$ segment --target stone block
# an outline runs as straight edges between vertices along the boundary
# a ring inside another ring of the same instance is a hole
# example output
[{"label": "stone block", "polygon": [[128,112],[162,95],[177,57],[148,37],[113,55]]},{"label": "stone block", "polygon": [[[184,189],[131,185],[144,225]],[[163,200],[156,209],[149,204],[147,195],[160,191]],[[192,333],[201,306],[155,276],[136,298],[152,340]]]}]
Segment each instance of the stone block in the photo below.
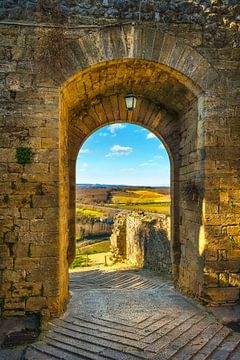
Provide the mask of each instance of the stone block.
[{"label": "stone block", "polygon": [[219,304],[222,304],[230,302],[234,302],[238,301],[239,297],[239,289],[234,287],[228,287],[226,288],[209,288],[205,290],[205,293],[211,302]]},{"label": "stone block", "polygon": [[31,247],[31,255],[33,258],[36,257],[38,258],[43,257],[48,257],[57,256],[58,252],[57,249],[57,245],[56,243],[54,244],[49,244],[44,246],[42,245],[38,245],[32,244]]},{"label": "stone block", "polygon": [[233,249],[235,250],[231,249],[233,250],[228,250],[228,259],[232,261],[237,261],[239,264],[239,271],[240,269],[240,250],[238,249]]},{"label": "stone block", "polygon": [[27,257],[29,252],[29,247],[30,245],[26,243],[21,243],[19,242],[14,245],[14,253],[15,257],[20,258]]},{"label": "stone block", "polygon": [[17,317],[24,316],[25,314],[25,308],[23,309],[19,309],[17,308],[14,310],[15,309],[11,310],[4,310],[2,314],[4,318],[5,317]]},{"label": "stone block", "polygon": [[232,236],[239,235],[240,233],[240,227],[236,225],[237,226],[227,226],[227,231],[228,235]]},{"label": "stone block", "polygon": [[16,258],[15,263],[15,269],[19,271],[19,272],[23,271],[25,275],[24,278],[25,280],[27,274],[28,278],[30,273],[31,274],[34,271],[39,268],[39,266],[40,260],[36,258],[26,257],[22,258]]},{"label": "stone block", "polygon": [[44,149],[56,149],[58,148],[58,144],[55,139],[49,138],[43,138],[41,142],[41,148]]},{"label": "stone block", "polygon": [[20,282],[25,279],[26,273],[25,267],[20,269],[16,267],[15,266],[15,270],[6,270],[3,272],[2,279],[2,283],[7,283],[11,282],[16,283]]},{"label": "stone block", "polygon": [[230,261],[228,260],[224,261],[210,262],[206,262],[205,264],[204,271],[208,273],[211,272],[222,272],[226,271],[231,272],[238,272],[240,267],[240,259],[237,260],[239,261]]},{"label": "stone block", "polygon": [[229,254],[228,250],[224,249],[218,249],[217,252],[217,260],[219,261],[223,261],[230,260],[228,254]]},{"label": "stone block", "polygon": [[6,299],[4,305],[4,309],[7,310],[12,310],[21,311],[25,310],[25,301],[21,301],[20,298],[12,298],[10,299]]},{"label": "stone block", "polygon": [[20,211],[22,219],[26,219],[30,220],[35,219],[41,219],[43,215],[42,209],[40,208],[22,208]]},{"label": "stone block", "polygon": [[22,231],[25,232],[29,231],[30,227],[29,229],[30,222],[29,224],[29,220],[25,219],[18,219],[20,220],[16,220],[15,224],[17,227],[18,231]]},{"label": "stone block", "polygon": [[218,254],[216,250],[205,250],[204,253],[204,257],[206,261],[217,261],[218,257]]},{"label": "stone block", "polygon": [[34,220],[30,220],[30,231],[37,232],[46,232],[47,230],[51,232],[54,232],[58,230],[58,221],[51,221],[51,219],[32,219]]},{"label": "stone block", "polygon": [[47,301],[45,297],[39,296],[34,296],[36,297],[31,297],[27,299],[26,304],[26,311],[35,312],[40,311],[42,309],[47,307]]},{"label": "stone block", "polygon": [[14,263],[13,262],[13,258],[7,257],[2,257],[0,254],[0,270],[6,270],[4,269],[13,270]]},{"label": "stone block", "polygon": [[240,273],[230,273],[229,276],[229,284],[230,286],[239,287],[240,289]]},{"label": "stone block", "polygon": [[52,195],[34,195],[32,198],[33,203],[33,207],[36,208],[50,208],[58,206],[58,196]]},{"label": "stone block", "polygon": [[218,287],[218,282],[219,278],[217,273],[212,272],[210,273],[205,273],[203,277],[203,282],[205,287],[208,288],[214,287]]},{"label": "stone block", "polygon": [[[31,174],[35,173],[34,174],[48,173],[49,171],[49,165],[46,163],[34,163],[30,164],[26,164],[24,168],[24,175],[25,173],[27,177],[29,173]],[[47,160],[46,158],[45,161]]]}]

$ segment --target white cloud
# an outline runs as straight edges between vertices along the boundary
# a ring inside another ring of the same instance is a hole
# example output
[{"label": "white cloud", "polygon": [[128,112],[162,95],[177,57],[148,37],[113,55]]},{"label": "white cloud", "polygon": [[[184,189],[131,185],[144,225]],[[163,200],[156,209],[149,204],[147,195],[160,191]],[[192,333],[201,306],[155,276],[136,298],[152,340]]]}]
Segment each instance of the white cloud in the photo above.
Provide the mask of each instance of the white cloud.
[{"label": "white cloud", "polygon": [[89,154],[90,152],[90,150],[88,149],[81,149],[80,152],[82,154]]},{"label": "white cloud", "polygon": [[112,135],[115,135],[117,131],[121,129],[126,128],[126,125],[120,124],[113,124],[109,126],[108,129]]},{"label": "white cloud", "polygon": [[160,149],[165,149],[164,145],[162,143],[157,147]]},{"label": "white cloud", "polygon": [[108,136],[108,133],[104,132],[100,133],[99,134],[100,137],[104,137]]},{"label": "white cloud", "polygon": [[132,147],[126,146],[115,145],[110,149],[110,153],[106,155],[106,157],[115,156],[125,156],[129,155],[133,151]]},{"label": "white cloud", "polygon": [[156,155],[155,154],[154,159],[164,159],[164,157],[160,155]]},{"label": "white cloud", "polygon": [[146,139],[153,139],[157,138],[156,135],[155,135],[152,133],[148,133],[146,137]]}]

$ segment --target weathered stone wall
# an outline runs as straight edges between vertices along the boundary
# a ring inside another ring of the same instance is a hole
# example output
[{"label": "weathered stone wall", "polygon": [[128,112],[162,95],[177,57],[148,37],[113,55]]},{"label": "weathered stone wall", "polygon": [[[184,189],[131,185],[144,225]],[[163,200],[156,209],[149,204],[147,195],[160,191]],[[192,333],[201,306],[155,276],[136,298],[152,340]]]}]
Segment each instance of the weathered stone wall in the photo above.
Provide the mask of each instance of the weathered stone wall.
[{"label": "weathered stone wall", "polygon": [[5,1],[0,4],[0,19],[19,20],[27,20],[31,19],[37,22],[48,21],[53,22],[80,24],[78,23],[90,24],[114,22],[115,19],[128,21],[145,21],[169,23],[190,23],[213,27],[214,23],[224,20],[225,24],[233,28],[239,29],[239,20],[238,16],[240,12],[238,0],[190,0],[186,1],[180,0],[102,0],[75,0],[71,1],[65,0],[50,0],[52,1],[41,0],[35,1],[27,0],[15,2],[11,1]]},{"label": "weathered stone wall", "polygon": [[126,224],[127,214],[123,215],[123,213],[117,214],[114,220],[114,225],[112,233],[110,238],[110,242],[113,252],[117,249],[118,253],[118,255],[124,259],[126,258],[126,235],[127,237],[126,230]]},{"label": "weathered stone wall", "polygon": [[131,214],[122,212],[118,215],[114,223],[114,227],[112,235],[110,239],[112,248],[117,247],[122,258],[137,266],[160,271],[166,273],[171,273],[170,238],[169,218],[165,217],[166,216],[156,217],[135,213]]},{"label": "weathered stone wall", "polygon": [[102,235],[106,235],[110,236],[112,232],[112,228],[113,226],[114,225],[103,222],[98,221],[90,224],[82,224],[77,222],[76,225],[76,236],[77,240],[79,238],[84,234],[84,237],[98,236]]},{"label": "weathered stone wall", "polygon": [[[59,2],[66,18],[49,10],[53,3],[41,1],[1,2],[0,45],[0,182],[0,306],[2,316],[22,315],[28,312],[41,312],[45,315],[57,316],[62,312],[68,298],[68,264],[74,256],[75,232],[75,164],[77,153],[85,139],[101,126],[121,121],[132,122],[150,129],[165,143],[171,160],[172,176],[172,205],[171,224],[173,272],[180,287],[206,300],[223,303],[239,300],[239,289],[236,285],[240,267],[240,164],[240,131],[239,124],[240,102],[239,60],[240,56],[239,9],[238,1],[215,1],[157,1],[139,2],[87,1],[63,7],[63,2]],[[132,90],[139,96],[138,107],[132,114],[126,113],[122,95]],[[17,148],[31,148],[31,162],[24,164],[16,158]],[[114,9],[119,10],[113,18]]]}]

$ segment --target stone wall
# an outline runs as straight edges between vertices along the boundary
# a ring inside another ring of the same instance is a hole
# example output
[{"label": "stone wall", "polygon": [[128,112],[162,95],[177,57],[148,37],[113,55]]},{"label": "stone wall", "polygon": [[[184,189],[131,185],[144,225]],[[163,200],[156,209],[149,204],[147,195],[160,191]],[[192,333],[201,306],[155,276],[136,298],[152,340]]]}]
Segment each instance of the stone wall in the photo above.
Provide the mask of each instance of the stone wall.
[{"label": "stone wall", "polygon": [[34,1],[28,0],[24,0],[16,2],[10,1],[5,1],[0,4],[0,19],[17,20],[33,20],[37,22],[51,22],[81,24],[114,23],[114,20],[162,22],[166,24],[171,23],[189,23],[209,27],[210,33],[214,23],[224,22],[228,27],[238,29],[240,25],[239,18],[239,0],[189,0],[187,1],[179,0],[85,0],[81,1],[77,0],[70,1],[66,0],[53,0],[49,1],[43,0]]},{"label": "stone wall", "polygon": [[113,252],[117,249],[119,256],[123,258],[124,260],[126,257],[126,235],[127,237],[126,230],[126,226],[127,212],[124,216],[123,213],[116,215],[115,219],[114,220],[114,225],[112,233],[110,238],[110,242]]},{"label": "stone wall", "polygon": [[87,237],[92,237],[99,236],[103,235],[110,236],[112,232],[112,229],[113,225],[100,221],[99,221],[92,223],[82,224],[77,222],[76,225],[76,239],[78,239],[82,237],[82,236]]},{"label": "stone wall", "polygon": [[118,248],[119,250],[118,254],[120,255],[129,262],[137,266],[160,271],[166,273],[171,273],[172,266],[171,266],[170,243],[170,227],[169,218],[165,217],[166,216],[156,217],[135,213],[130,214],[122,212],[118,215],[114,224],[113,232],[110,239],[112,248]]},{"label": "stone wall", "polygon": [[[143,126],[157,135],[165,144],[171,160],[172,197],[171,236],[173,273],[181,289],[211,302],[230,303],[239,300],[238,280],[240,265],[240,164],[240,131],[239,124],[240,102],[239,60],[240,56],[239,1],[131,1],[92,1],[59,3],[65,16],[53,16],[52,1],[1,1],[0,46],[0,248],[0,307],[2,316],[23,315],[29,312],[41,313],[45,316],[57,316],[63,311],[68,299],[68,264],[74,256],[75,238],[75,163],[79,148],[96,129],[115,122],[127,121]],[[124,104],[124,94],[133,90],[139,99],[136,111],[127,114]]]}]

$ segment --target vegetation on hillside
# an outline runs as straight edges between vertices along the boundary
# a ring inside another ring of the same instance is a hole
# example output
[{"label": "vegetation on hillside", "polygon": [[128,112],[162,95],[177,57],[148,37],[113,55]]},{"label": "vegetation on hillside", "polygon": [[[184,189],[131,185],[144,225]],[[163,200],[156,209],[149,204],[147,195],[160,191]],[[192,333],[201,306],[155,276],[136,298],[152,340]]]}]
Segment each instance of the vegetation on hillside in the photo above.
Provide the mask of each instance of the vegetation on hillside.
[{"label": "vegetation on hillside", "polygon": [[112,202],[111,206],[115,206],[124,209],[145,211],[161,213],[164,214],[169,215],[170,211],[170,194],[164,194],[156,191],[150,190],[126,190],[128,191],[114,192],[112,196]]},{"label": "vegetation on hillside", "polygon": [[[93,217],[103,217],[107,212],[105,208],[114,208],[154,212],[169,215],[170,213],[170,189],[166,187],[152,188],[146,187],[132,187],[122,186],[108,187],[77,188],[77,207],[84,203],[89,205],[89,210],[86,205],[85,210],[78,208],[79,215],[85,215]],[[98,209],[93,209],[95,205]],[[102,206],[102,212],[100,208],[98,206]],[[111,218],[111,213],[107,215]]]},{"label": "vegetation on hillside", "polygon": [[75,210],[77,211],[77,215],[84,215],[92,217],[101,217],[103,216],[103,212],[102,211],[94,210],[86,208],[79,208],[79,207]]},{"label": "vegetation on hillside", "polygon": [[105,240],[100,242],[80,247],[76,250],[76,254],[75,258],[70,267],[72,269],[78,267],[82,267],[92,265],[90,266],[94,266],[97,261],[99,261],[99,257],[91,257],[91,255],[96,254],[108,253],[110,250],[110,242],[109,240]]}]

